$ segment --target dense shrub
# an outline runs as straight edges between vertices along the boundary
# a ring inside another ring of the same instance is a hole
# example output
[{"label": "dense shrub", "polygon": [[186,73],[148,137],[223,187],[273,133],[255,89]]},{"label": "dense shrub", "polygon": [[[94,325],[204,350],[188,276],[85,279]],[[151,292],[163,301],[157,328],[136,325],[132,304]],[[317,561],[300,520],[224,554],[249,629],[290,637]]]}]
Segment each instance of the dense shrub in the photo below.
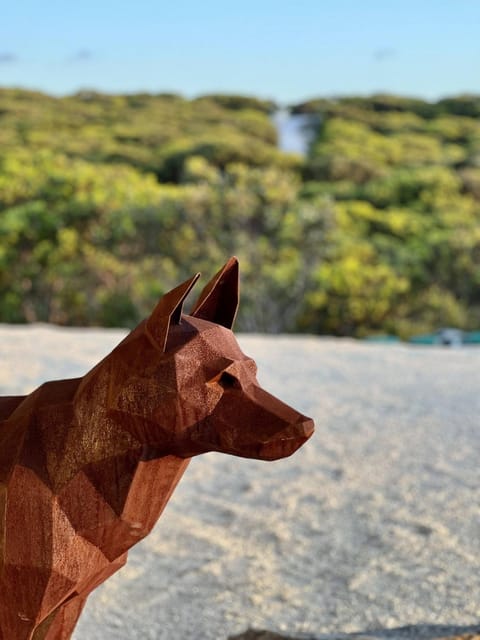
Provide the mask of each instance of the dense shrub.
[{"label": "dense shrub", "polygon": [[148,313],[162,293],[200,269],[209,275],[234,253],[242,261],[242,300],[238,329],[270,331],[306,331],[361,336],[375,331],[408,335],[450,324],[465,328],[478,328],[480,301],[480,98],[466,95],[433,103],[394,96],[315,100],[295,106],[295,112],[314,114],[315,138],[306,159],[278,151],[275,130],[269,117],[275,104],[245,96],[206,95],[190,102],[175,94],[106,95],[88,91],[57,99],[35,92],[0,89],[0,320],[6,322],[46,321],[64,324],[132,326]]}]

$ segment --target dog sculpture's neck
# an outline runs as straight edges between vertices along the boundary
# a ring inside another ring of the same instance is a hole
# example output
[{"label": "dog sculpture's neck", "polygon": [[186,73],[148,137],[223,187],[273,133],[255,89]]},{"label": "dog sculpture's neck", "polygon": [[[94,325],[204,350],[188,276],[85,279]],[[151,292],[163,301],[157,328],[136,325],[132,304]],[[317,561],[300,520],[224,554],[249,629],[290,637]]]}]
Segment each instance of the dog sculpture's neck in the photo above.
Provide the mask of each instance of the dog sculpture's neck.
[{"label": "dog sculpture's neck", "polygon": [[[145,423],[149,422],[148,409],[149,400],[161,402],[165,382],[162,378],[162,367],[155,365],[155,376],[150,379],[150,395],[147,387],[139,396],[141,403],[137,410],[133,402],[126,412],[117,402],[118,395],[129,395],[131,380],[136,372],[142,380],[142,371],[148,358],[161,362],[163,367],[168,368],[168,359],[162,358],[162,352],[156,353],[142,323],[126,337],[124,341],[82,378],[46,382],[28,396],[13,396],[0,398],[0,424],[4,421],[15,424],[15,456],[3,440],[0,426],[0,449],[9,450],[9,459],[4,461],[0,450],[0,476],[9,476],[9,468],[22,461],[35,469],[56,492],[61,491],[83,468],[106,467],[110,461],[121,466],[126,478],[131,476],[140,460],[151,460],[173,453],[170,446],[173,435],[167,424],[155,426],[159,441],[148,444],[143,437]],[[35,453],[33,443],[38,441],[39,437],[42,443],[42,448]],[[133,387],[130,395],[135,395]]]},{"label": "dog sculpture's neck", "polygon": [[[152,473],[175,487],[172,478],[182,474],[188,463],[188,459],[183,460],[139,441],[125,425],[129,421],[134,424],[136,417],[110,410],[111,398],[128,376],[119,354],[123,344],[143,339],[144,331],[138,327],[125,341],[82,378],[46,382],[28,396],[5,398],[4,412],[11,410],[5,423],[14,424],[17,431],[17,454],[2,463],[2,433],[0,429],[0,477],[9,475],[12,468],[18,464],[30,469],[56,494],[89,491],[81,477],[85,476],[96,492],[120,519],[133,485],[140,483],[148,487]],[[169,497],[160,492],[157,500],[150,497],[152,507],[148,520],[136,534],[138,539],[147,533],[159,515]],[[115,554],[127,550],[115,547]],[[96,539],[95,544],[101,547],[101,541]],[[129,509],[135,511],[135,506],[130,504]]]}]

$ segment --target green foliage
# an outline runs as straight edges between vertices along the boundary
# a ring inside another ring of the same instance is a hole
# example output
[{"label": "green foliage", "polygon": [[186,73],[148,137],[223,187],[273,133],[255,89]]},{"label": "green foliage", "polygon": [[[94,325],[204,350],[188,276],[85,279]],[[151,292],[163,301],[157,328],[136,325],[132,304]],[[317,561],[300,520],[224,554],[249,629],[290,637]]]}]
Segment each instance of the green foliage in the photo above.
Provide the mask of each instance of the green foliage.
[{"label": "green foliage", "polygon": [[478,118],[480,115],[480,96],[465,94],[459,96],[446,98],[439,101],[438,106],[440,110],[446,113],[459,116],[464,116],[472,118]]},{"label": "green foliage", "polygon": [[244,330],[316,332],[350,336],[386,331],[404,336],[450,325],[478,329],[480,302],[480,151],[479,98],[465,95],[432,103],[392,96],[311,101],[295,107],[295,112],[317,114],[315,139],[306,159],[279,151],[270,116],[275,104],[249,97],[212,95],[189,101],[175,94],[106,95],[86,91],[64,98],[54,98],[35,92],[0,89],[0,320],[6,322],[45,321],[63,324],[132,326],[147,314],[161,294],[199,269],[209,275],[234,253],[242,262],[242,302],[237,327]]},{"label": "green foliage", "polygon": [[236,111],[241,111],[249,109],[262,112],[263,113],[270,114],[274,112],[276,108],[275,102],[268,100],[262,100],[252,96],[247,96],[227,94],[212,94],[198,97],[196,102],[207,100],[215,103],[227,109],[230,109]]},{"label": "green foliage", "polygon": [[360,335],[373,331],[393,332],[403,336],[435,329],[449,324],[463,328],[478,327],[480,295],[480,127],[478,120],[480,98],[471,96],[446,99],[435,104],[390,96],[374,96],[370,98],[350,98],[330,101],[320,100],[300,105],[299,113],[318,113],[321,122],[304,171],[303,197],[326,195],[335,203],[336,234],[331,241],[334,250],[316,273],[316,289],[307,297],[312,310],[300,320],[303,326],[310,327],[317,316],[317,331]]}]

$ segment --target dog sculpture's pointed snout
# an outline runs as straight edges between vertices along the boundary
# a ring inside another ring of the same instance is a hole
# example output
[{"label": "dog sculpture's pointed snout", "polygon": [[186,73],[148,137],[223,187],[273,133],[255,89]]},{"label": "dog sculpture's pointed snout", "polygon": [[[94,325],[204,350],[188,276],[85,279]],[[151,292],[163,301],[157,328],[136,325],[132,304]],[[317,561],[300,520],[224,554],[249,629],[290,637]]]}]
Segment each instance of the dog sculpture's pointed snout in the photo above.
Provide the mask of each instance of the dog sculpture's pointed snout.
[{"label": "dog sculpture's pointed snout", "polygon": [[303,432],[305,439],[306,440],[312,436],[314,432],[315,426],[314,428],[314,423],[312,419],[305,416],[301,416],[297,423],[299,427]]},{"label": "dog sculpture's pointed snout", "polygon": [[296,421],[293,423],[281,433],[261,445],[258,454],[259,458],[265,460],[276,460],[290,456],[298,450],[314,433],[314,423],[312,419],[300,414]]}]

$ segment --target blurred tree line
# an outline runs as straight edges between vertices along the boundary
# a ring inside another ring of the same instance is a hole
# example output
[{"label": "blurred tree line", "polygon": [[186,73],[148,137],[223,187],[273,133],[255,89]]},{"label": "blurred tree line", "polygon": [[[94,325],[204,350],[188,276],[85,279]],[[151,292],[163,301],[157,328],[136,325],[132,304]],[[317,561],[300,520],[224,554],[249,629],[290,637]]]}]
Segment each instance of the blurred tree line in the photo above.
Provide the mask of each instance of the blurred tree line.
[{"label": "blurred tree line", "polygon": [[213,95],[190,100],[169,94],[106,95],[88,91],[60,99],[29,91],[0,89],[0,322],[42,321],[79,325],[132,326],[151,310],[159,296],[199,269],[208,277],[233,253],[240,258],[242,270],[242,301],[237,329],[267,331],[303,331],[349,335],[388,332],[404,336],[448,325],[477,329],[480,307],[480,98],[465,96],[430,103],[392,96],[315,100],[295,106],[293,112],[315,114],[316,131],[307,158],[281,153],[270,117],[276,105],[250,97]]}]

